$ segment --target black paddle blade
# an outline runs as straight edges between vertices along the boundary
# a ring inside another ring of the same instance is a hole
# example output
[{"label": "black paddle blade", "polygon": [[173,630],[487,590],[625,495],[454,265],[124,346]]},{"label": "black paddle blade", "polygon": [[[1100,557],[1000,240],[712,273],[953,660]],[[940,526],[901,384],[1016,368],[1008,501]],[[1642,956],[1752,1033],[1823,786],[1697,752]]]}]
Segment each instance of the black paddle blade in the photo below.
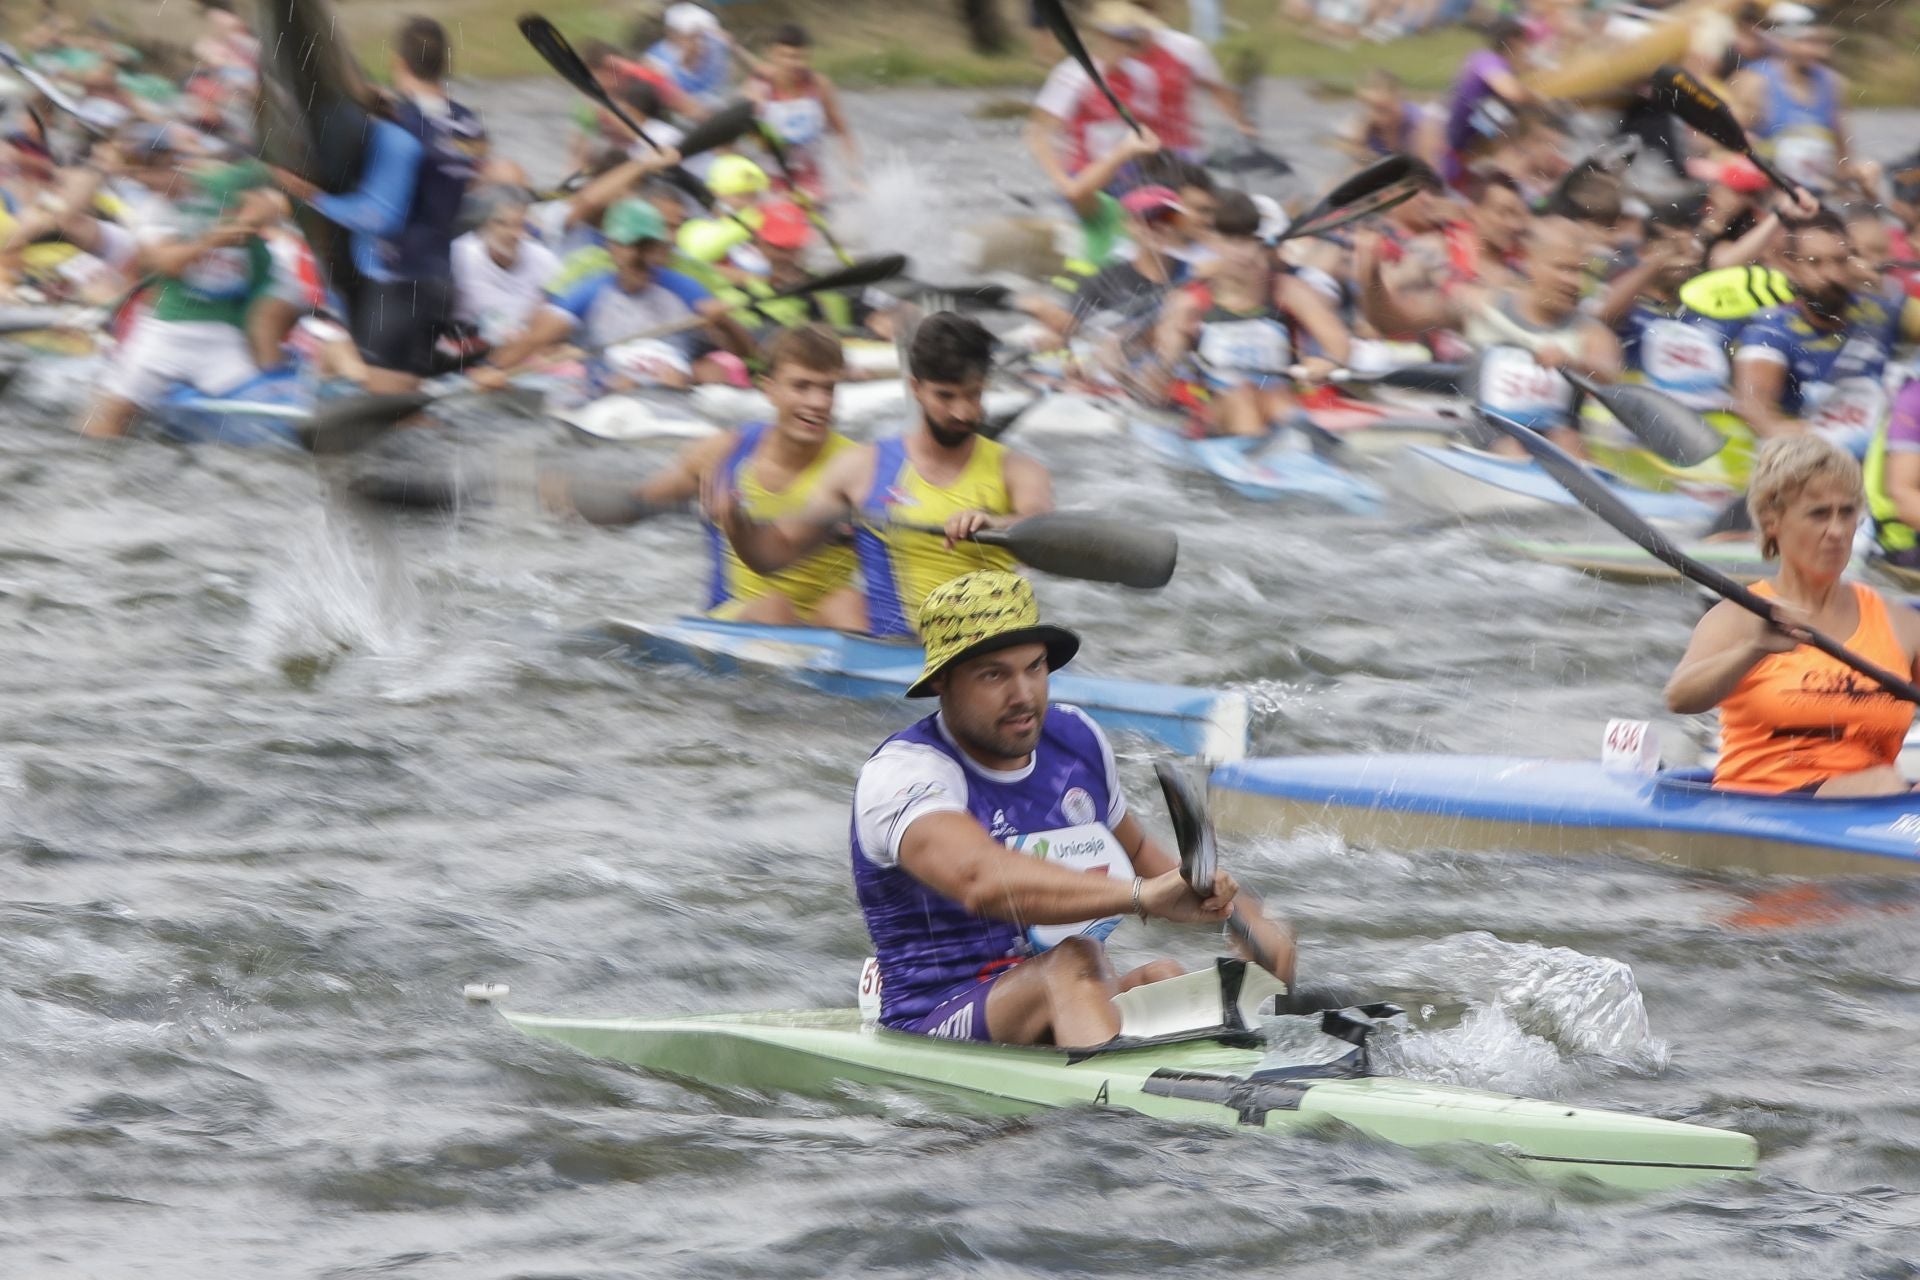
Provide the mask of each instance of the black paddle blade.
[{"label": "black paddle blade", "polygon": [[370,473],[354,477],[347,488],[355,497],[372,504],[406,510],[449,511],[471,503],[479,496],[471,492],[454,477],[446,472],[411,468],[404,470]]},{"label": "black paddle blade", "polygon": [[1012,310],[1015,292],[1006,286],[997,284],[964,285],[950,286],[920,283],[913,286],[912,295],[918,297],[933,296],[945,300],[956,308],[970,308],[984,310]]},{"label": "black paddle blade", "polygon": [[687,131],[677,147],[683,157],[689,158],[734,141],[754,127],[756,120],[756,106],[749,99],[741,99],[722,108]]},{"label": "black paddle blade", "polygon": [[538,13],[528,13],[517,19],[517,25],[524,38],[553,69],[583,94],[603,103],[607,102],[607,94],[569,42],[548,19]]},{"label": "black paddle blade", "polygon": [[781,298],[826,291],[864,287],[898,276],[907,269],[909,262],[904,255],[892,254],[858,261],[838,271],[814,277],[795,285],[774,291],[770,298]]},{"label": "black paddle blade", "polygon": [[438,398],[427,392],[360,396],[326,406],[297,428],[302,446],[314,454],[333,455],[354,452],[388,432],[398,423],[421,412]]},{"label": "black paddle blade", "polygon": [[1124,122],[1137,134],[1141,132],[1141,127],[1133,115],[1112,90],[1093,61],[1064,7],[1062,0],[1033,0],[1032,7],[1062,46],[1063,50],[1078,63],[1111,104]]},{"label": "black paddle blade", "polygon": [[1155,771],[1165,798],[1180,854],[1182,876],[1194,893],[1203,899],[1212,896],[1217,870],[1217,848],[1205,797],[1177,763],[1160,761],[1155,763]]},{"label": "black paddle blade", "polygon": [[1745,130],[1724,101],[1690,72],[1677,66],[1665,65],[1655,71],[1650,82],[1650,95],[1653,101],[1723,148],[1743,153],[1751,152],[1751,144]]},{"label": "black paddle blade", "polygon": [[1726,437],[1711,427],[1700,415],[1667,394],[1647,386],[1601,384],[1581,374],[1562,369],[1563,376],[1602,405],[1657,455],[1680,466],[1691,466],[1707,460],[1726,446]]},{"label": "black paddle blade", "polygon": [[1426,190],[1437,189],[1440,184],[1437,174],[1420,159],[1401,153],[1395,153],[1382,158],[1339,183],[1295,221],[1280,238],[1284,240],[1316,235],[1391,208]]},{"label": "black paddle blade", "polygon": [[1000,546],[1029,567],[1063,576],[1146,589],[1162,588],[1171,578],[1178,558],[1177,538],[1172,531],[1080,512],[1056,512],[1027,518],[1004,530],[981,530],[973,539],[981,544]]},{"label": "black paddle blade", "polygon": [[1371,373],[1357,374],[1343,380],[1350,385],[1376,385],[1437,394],[1454,395],[1460,392],[1467,369],[1463,363],[1419,363]]}]

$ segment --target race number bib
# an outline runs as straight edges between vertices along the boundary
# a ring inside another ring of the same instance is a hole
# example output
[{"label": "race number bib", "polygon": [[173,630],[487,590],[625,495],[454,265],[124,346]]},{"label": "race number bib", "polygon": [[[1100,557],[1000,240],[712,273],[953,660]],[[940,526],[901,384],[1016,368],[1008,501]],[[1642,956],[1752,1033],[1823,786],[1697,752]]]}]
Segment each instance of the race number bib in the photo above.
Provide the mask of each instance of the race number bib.
[{"label": "race number bib", "polygon": [[1480,368],[1478,404],[1481,408],[1541,432],[1571,424],[1574,389],[1554,370],[1542,368],[1527,350],[1516,347],[1497,346],[1486,349]]},{"label": "race number bib", "polygon": [[1822,129],[1788,131],[1780,136],[1774,142],[1774,166],[1792,181],[1816,190],[1823,190],[1832,185],[1838,157],[1837,143],[1832,134]]},{"label": "race number bib", "polygon": [[1812,430],[1846,447],[1856,440],[1870,436],[1884,419],[1890,406],[1886,391],[1877,379],[1862,376],[1846,378],[1807,390],[1807,421]]},{"label": "race number bib", "polygon": [[1210,372],[1246,375],[1284,376],[1292,362],[1290,336],[1281,324],[1268,317],[1242,320],[1208,322],[1203,325],[1197,349],[1200,359]]},{"label": "race number bib", "polygon": [[825,133],[826,117],[823,105],[817,98],[798,98],[766,102],[760,109],[760,119],[788,146],[807,146],[819,140]]},{"label": "race number bib", "polygon": [[1654,320],[1642,332],[1640,348],[1642,368],[1649,383],[1698,411],[1725,409],[1730,394],[1731,366],[1725,348],[1711,331],[1672,320]]},{"label": "race number bib", "polygon": [[[1007,842],[1010,848],[1073,870],[1091,873],[1104,873],[1116,879],[1129,880],[1136,874],[1130,860],[1104,823],[1088,821],[1072,827],[1010,837]],[[1114,916],[1097,920],[1061,925],[1030,926],[1027,931],[1028,941],[1036,951],[1043,951],[1066,939],[1082,935],[1104,940],[1122,920]],[[1081,816],[1069,807],[1069,817]],[[1087,808],[1093,804],[1088,796]]]}]

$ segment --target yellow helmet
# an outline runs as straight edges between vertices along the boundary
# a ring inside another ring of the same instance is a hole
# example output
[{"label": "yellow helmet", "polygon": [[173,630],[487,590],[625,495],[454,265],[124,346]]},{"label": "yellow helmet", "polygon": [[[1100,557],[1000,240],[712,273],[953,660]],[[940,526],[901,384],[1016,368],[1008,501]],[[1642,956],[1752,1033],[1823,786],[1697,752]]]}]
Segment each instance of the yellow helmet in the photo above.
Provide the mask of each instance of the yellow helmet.
[{"label": "yellow helmet", "polygon": [[718,197],[760,193],[770,188],[769,176],[756,164],[742,155],[724,155],[715,159],[706,178],[707,185]]},{"label": "yellow helmet", "polygon": [[696,218],[683,223],[677,237],[677,248],[688,257],[702,263],[716,263],[726,258],[733,248],[750,240],[751,233],[732,218]]}]

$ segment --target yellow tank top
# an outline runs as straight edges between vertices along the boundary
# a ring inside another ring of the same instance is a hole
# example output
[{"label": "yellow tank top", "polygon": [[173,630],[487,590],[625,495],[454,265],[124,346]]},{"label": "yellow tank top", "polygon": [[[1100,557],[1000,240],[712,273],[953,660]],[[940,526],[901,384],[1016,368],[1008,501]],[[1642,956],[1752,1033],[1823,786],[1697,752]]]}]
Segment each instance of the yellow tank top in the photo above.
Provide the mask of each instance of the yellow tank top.
[{"label": "yellow tank top", "polygon": [[[741,606],[774,593],[789,599],[804,621],[827,594],[852,584],[855,561],[853,550],[844,546],[828,546],[774,575],[760,575],[746,566],[731,543],[709,524],[708,531],[712,569],[708,609],[710,616],[724,618]],[[768,490],[748,464],[757,445],[771,427],[764,423],[745,428],[722,468],[722,480],[737,493],[745,512],[757,522],[769,522],[804,510],[831,458],[855,443],[837,431],[829,434],[816,458],[782,490]]]},{"label": "yellow tank top", "polygon": [[[1752,667],[1721,705],[1722,752],[1714,774],[1715,786],[1776,793],[1816,786],[1828,779],[1896,761],[1915,708],[1814,647],[1804,644],[1784,654],[1770,654]],[[1905,674],[1910,664],[1891,622],[1885,600],[1870,587],[1851,583],[1860,618],[1845,646],[1894,673]],[[1759,583],[1753,591],[1768,599],[1775,595],[1769,584]]]},{"label": "yellow tank top", "polygon": [[[934,588],[961,575],[980,569],[1015,569],[1017,561],[1000,549],[967,542],[949,550],[939,536],[890,527],[861,524],[856,533],[855,546],[867,599],[870,633],[877,637],[914,636],[922,603]],[[930,526],[942,525],[954,515],[971,509],[1001,516],[1013,510],[1004,477],[1005,446],[976,436],[966,467],[951,484],[938,488],[919,475],[909,460],[902,437],[893,437],[877,442],[873,485],[863,506],[869,517]]]}]

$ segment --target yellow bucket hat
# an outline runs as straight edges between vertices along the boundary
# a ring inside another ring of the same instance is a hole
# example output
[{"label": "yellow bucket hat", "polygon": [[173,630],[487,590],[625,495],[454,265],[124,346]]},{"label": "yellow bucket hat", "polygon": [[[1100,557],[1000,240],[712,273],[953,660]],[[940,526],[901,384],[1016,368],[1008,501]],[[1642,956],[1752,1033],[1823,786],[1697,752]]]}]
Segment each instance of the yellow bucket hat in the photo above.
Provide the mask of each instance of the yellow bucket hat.
[{"label": "yellow bucket hat", "polygon": [[919,618],[920,633],[926,647],[926,662],[919,679],[906,691],[909,698],[933,696],[932,680],[955,663],[1021,644],[1040,643],[1046,646],[1050,671],[1069,663],[1079,648],[1079,637],[1063,628],[1042,623],[1030,583],[1018,574],[997,570],[980,570],[952,579],[928,593]]}]

